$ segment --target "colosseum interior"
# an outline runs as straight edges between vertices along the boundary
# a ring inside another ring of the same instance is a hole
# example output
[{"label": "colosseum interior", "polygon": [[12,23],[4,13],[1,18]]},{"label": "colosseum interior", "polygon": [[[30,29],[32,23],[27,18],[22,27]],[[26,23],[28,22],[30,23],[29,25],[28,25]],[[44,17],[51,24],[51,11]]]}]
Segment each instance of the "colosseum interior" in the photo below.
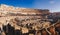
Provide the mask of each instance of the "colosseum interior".
[{"label": "colosseum interior", "polygon": [[[22,8],[11,6],[6,5],[2,4],[1,6],[0,4],[0,35],[60,35],[60,16],[59,18],[60,14],[56,15],[58,13],[49,13],[51,12],[47,9],[32,9],[26,8]],[[59,16],[58,17],[58,15],[59,15]]]}]

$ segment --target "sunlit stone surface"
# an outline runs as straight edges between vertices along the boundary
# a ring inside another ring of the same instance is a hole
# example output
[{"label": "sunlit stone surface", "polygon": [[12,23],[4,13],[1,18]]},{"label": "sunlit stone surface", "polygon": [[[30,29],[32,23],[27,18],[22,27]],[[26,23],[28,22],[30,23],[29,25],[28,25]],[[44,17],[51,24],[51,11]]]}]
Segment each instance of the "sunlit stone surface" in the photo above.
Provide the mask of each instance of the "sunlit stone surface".
[{"label": "sunlit stone surface", "polygon": [[23,8],[11,6],[3,4],[1,4],[0,7],[0,31],[1,33],[0,34],[5,35],[58,35],[60,32],[60,23],[59,25],[60,21],[60,17],[58,15],[60,15],[60,14],[57,15],[57,13],[50,13],[48,9],[35,9]]}]

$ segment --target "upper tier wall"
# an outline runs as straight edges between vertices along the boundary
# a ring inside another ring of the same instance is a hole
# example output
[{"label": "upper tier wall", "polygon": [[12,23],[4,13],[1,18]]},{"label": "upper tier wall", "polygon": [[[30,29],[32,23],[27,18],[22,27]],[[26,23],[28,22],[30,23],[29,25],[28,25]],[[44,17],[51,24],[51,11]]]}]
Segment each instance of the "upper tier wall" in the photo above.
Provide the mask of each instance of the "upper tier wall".
[{"label": "upper tier wall", "polygon": [[4,5],[1,5],[0,8],[0,12],[8,13],[6,12],[16,13],[27,14],[46,14],[50,13],[49,10],[45,9],[44,10],[40,9],[35,9],[23,8],[16,7]]}]

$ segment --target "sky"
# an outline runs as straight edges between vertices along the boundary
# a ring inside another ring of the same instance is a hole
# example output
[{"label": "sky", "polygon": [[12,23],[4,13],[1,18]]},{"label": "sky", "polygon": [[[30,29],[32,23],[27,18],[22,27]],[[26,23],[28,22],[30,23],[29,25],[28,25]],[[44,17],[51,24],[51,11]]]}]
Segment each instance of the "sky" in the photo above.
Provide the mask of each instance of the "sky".
[{"label": "sky", "polygon": [[49,9],[51,13],[52,12],[60,12],[60,0],[0,0],[0,4],[4,4],[13,6],[17,7],[30,8],[34,8],[37,9],[35,8],[40,9]]}]

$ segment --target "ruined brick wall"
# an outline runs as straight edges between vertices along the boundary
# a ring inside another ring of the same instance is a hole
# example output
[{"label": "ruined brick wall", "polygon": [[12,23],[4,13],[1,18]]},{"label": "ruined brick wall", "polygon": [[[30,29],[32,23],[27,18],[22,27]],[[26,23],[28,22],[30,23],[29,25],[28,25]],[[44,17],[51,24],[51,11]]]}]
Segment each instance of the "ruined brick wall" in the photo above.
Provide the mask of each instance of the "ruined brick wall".
[{"label": "ruined brick wall", "polygon": [[23,8],[15,7],[2,4],[0,7],[0,12],[2,12],[6,14],[8,12],[9,13],[10,12],[14,13],[12,12],[16,13],[27,14],[46,14],[50,13],[49,10],[45,9],[44,10],[40,9],[35,9]]}]

